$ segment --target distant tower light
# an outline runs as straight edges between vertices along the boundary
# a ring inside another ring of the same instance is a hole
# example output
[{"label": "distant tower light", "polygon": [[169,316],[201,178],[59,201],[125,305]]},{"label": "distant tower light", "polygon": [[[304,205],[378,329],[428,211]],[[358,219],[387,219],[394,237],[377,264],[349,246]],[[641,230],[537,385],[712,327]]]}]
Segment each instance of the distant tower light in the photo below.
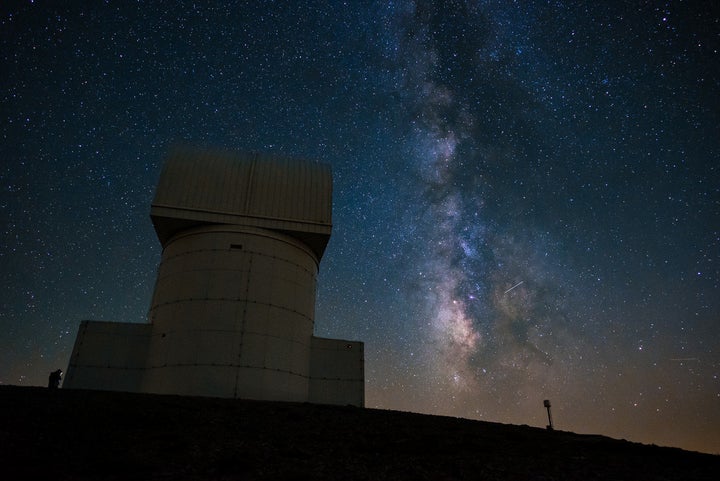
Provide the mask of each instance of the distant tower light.
[{"label": "distant tower light", "polygon": [[550,400],[544,400],[543,402],[544,406],[547,410],[549,423],[546,427],[547,430],[552,430],[554,429],[553,424],[551,412],[551,405]]}]

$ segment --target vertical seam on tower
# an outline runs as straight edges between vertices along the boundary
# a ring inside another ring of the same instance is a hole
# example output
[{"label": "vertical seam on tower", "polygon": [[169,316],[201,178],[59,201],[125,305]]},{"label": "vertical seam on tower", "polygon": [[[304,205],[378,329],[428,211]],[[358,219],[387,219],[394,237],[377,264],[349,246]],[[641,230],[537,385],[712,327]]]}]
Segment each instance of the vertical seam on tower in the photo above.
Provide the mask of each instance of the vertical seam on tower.
[{"label": "vertical seam on tower", "polygon": [[242,313],[240,329],[240,336],[238,348],[238,367],[236,367],[236,375],[234,391],[234,398],[238,398],[238,387],[240,371],[240,360],[242,359],[244,335],[246,327],[246,320],[248,303],[249,285],[251,274],[253,260],[254,254],[249,253],[248,269],[245,281],[242,309]]},{"label": "vertical seam on tower", "polygon": [[252,186],[254,181],[257,159],[257,155],[250,163],[250,171],[248,176],[247,183],[245,191],[245,196],[244,211],[245,215],[249,215],[249,210],[251,203],[253,194],[252,190]]}]

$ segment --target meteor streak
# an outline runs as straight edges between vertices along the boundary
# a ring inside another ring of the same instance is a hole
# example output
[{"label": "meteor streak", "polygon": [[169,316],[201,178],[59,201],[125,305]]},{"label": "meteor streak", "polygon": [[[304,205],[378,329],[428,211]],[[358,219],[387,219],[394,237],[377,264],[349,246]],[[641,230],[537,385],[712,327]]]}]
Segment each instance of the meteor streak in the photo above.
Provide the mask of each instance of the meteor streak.
[{"label": "meteor streak", "polygon": [[524,283],[524,281],[520,281],[520,282],[508,289],[503,293],[506,294],[514,289]]}]

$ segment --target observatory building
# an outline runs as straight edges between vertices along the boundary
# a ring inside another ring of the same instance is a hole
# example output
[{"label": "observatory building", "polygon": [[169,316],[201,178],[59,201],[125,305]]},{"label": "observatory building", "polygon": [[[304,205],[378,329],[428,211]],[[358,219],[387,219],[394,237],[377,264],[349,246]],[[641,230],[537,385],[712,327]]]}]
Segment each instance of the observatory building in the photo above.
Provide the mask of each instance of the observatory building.
[{"label": "observatory building", "polygon": [[178,150],[167,157],[150,213],[163,252],[146,324],[91,321],[81,322],[63,387],[72,388],[341,404],[364,406],[364,346],[362,342],[313,337],[316,286],[319,264],[331,234],[332,180],[329,165],[261,155]]}]

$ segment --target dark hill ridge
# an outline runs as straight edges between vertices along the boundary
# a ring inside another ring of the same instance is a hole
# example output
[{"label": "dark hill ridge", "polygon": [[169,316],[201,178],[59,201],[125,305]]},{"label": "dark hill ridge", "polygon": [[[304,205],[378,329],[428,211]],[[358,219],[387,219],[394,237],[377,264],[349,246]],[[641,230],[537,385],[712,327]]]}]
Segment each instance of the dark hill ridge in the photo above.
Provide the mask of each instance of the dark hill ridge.
[{"label": "dark hill ridge", "polygon": [[0,475],[3,479],[208,480],[297,480],[308,479],[331,480],[444,480],[467,479],[494,480],[720,480],[720,456],[638,444],[602,437],[437,416],[359,408],[293,403],[235,400],[73,390],[50,391],[43,388],[0,386]]}]

